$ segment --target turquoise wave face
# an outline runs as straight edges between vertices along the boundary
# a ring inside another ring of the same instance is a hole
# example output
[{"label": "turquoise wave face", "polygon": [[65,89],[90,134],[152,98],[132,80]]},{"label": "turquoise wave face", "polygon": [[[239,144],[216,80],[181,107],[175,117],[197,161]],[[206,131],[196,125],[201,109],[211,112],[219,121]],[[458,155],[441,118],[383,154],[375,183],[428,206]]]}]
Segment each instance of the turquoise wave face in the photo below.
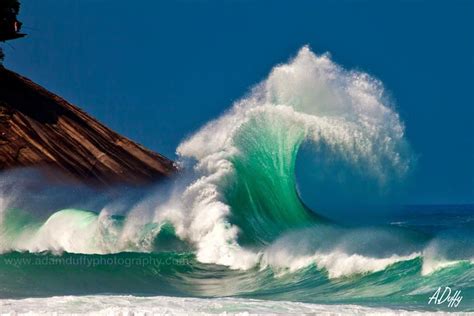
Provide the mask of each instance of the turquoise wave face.
[{"label": "turquoise wave face", "polygon": [[[305,46],[290,63],[275,67],[267,78],[221,117],[205,126],[178,147],[178,152],[185,167],[178,177],[155,187],[139,189],[119,188],[98,192],[88,188],[52,185],[34,173],[17,171],[1,175],[0,192],[0,297],[17,297],[110,293],[123,294],[197,296],[203,297],[234,296],[322,303],[360,304],[413,309],[449,308],[445,305],[428,305],[428,298],[437,288],[447,286],[460,289],[466,298],[473,294],[473,241],[471,212],[464,217],[465,222],[450,221],[449,212],[441,220],[448,225],[429,230],[423,229],[423,220],[412,226],[400,227],[404,220],[378,227],[346,227],[318,214],[318,209],[308,210],[299,194],[295,174],[296,160],[302,144],[311,146],[327,160],[342,161],[354,173],[386,192],[393,182],[402,182],[412,163],[409,147],[404,139],[404,128],[397,113],[387,104],[381,83],[363,73],[346,71],[332,62],[328,56],[316,56]],[[458,308],[472,311],[472,302],[466,299]],[[324,179],[324,171],[310,170]]]},{"label": "turquoise wave face", "polygon": [[232,207],[230,221],[242,230],[239,239],[239,244],[268,244],[289,229],[309,226],[318,222],[319,216],[307,210],[300,200],[296,189],[295,176],[295,162],[299,147],[305,136],[305,130],[300,126],[289,126],[285,128],[285,124],[280,117],[268,117],[259,115],[245,124],[239,132],[235,140],[235,145],[240,152],[231,159],[235,174],[228,187],[224,189],[225,198]]}]

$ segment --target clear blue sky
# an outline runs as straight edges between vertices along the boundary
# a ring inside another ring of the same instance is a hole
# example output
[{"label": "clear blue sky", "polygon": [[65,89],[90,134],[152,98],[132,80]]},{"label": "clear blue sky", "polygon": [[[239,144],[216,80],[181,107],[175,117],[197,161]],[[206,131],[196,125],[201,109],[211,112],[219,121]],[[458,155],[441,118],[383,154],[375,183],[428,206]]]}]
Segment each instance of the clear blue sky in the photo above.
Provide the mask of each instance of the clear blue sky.
[{"label": "clear blue sky", "polygon": [[304,1],[222,1],[188,0],[173,1],[87,0],[23,0],[21,18],[29,37],[11,43],[14,49],[5,46],[6,66],[30,78],[78,105],[114,129],[154,150],[172,157],[179,141],[226,109],[253,85],[263,79],[274,65],[285,61],[306,43],[317,53],[329,51],[337,62],[345,67],[364,70],[382,80],[396,102],[397,108],[407,128],[407,138],[420,158],[413,178],[415,183],[408,202],[457,203],[474,201],[474,1],[448,0],[443,1],[421,0],[382,1],[378,0]]}]

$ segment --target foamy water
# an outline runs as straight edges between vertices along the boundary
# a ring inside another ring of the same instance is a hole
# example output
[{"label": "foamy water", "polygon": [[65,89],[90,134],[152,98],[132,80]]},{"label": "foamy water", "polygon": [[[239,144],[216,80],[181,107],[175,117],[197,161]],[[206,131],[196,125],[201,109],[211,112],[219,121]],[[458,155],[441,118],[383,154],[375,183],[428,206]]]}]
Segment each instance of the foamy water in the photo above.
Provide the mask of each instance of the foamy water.
[{"label": "foamy water", "polygon": [[[0,300],[0,315],[4,316],[37,315],[122,315],[138,316],[153,315],[329,315],[436,315],[448,315],[444,312],[421,312],[382,308],[370,308],[354,305],[322,305],[280,301],[268,301],[224,298],[214,299],[181,298],[169,297],[145,297],[123,296],[86,296],[82,297],[66,296],[65,297],[35,298],[16,300]],[[467,313],[459,313],[456,315],[467,315]]]}]

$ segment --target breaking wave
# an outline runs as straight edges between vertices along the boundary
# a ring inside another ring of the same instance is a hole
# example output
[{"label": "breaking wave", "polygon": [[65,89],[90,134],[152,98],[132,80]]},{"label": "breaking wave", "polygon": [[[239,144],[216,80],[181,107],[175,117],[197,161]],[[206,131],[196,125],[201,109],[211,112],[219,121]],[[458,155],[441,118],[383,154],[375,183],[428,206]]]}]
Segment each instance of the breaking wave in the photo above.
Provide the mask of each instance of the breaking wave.
[{"label": "breaking wave", "polygon": [[[405,177],[413,163],[413,157],[404,136],[404,126],[386,94],[381,82],[362,72],[345,70],[332,61],[328,54],[318,56],[304,46],[293,59],[274,68],[266,79],[255,87],[225,113],[182,142],[177,149],[183,171],[176,178],[148,189],[115,188],[106,192],[83,187],[45,187],[41,176],[30,170],[9,172],[2,175],[0,186],[0,250],[3,260],[25,256],[67,257],[83,254],[90,257],[119,255],[186,256],[190,261],[189,267],[163,270],[162,265],[136,268],[127,281],[148,293],[168,294],[165,284],[176,293],[201,296],[243,295],[262,298],[317,301],[326,293],[326,302],[341,302],[374,297],[388,297],[400,292],[418,300],[437,283],[439,270],[457,272],[449,281],[458,280],[472,290],[472,284],[463,280],[472,275],[472,248],[446,253],[440,250],[454,247],[458,240],[396,227],[343,227],[306,206],[299,193],[295,170],[298,154],[303,144],[312,148],[314,153],[349,166],[352,173],[381,188],[386,188]],[[71,273],[81,275],[81,279],[97,278],[101,271],[87,272],[69,267]],[[30,292],[17,284],[11,284],[17,291],[2,295],[25,295]],[[37,267],[30,272],[54,275],[53,270]],[[59,293],[76,294],[62,284],[57,284]],[[425,290],[417,290],[413,280],[424,280]],[[0,273],[1,283],[13,283],[8,274]],[[410,279],[394,280],[399,273],[405,273]],[[4,263],[4,271],[15,270]],[[154,287],[150,280],[162,284]],[[350,185],[339,190],[352,190]],[[319,165],[304,165],[309,169]]]}]

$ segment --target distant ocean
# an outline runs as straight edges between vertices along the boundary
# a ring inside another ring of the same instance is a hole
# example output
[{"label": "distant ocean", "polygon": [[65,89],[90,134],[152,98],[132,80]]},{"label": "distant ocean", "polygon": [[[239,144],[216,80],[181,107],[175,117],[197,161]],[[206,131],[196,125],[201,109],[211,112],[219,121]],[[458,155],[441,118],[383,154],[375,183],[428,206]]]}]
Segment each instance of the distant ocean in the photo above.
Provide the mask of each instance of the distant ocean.
[{"label": "distant ocean", "polygon": [[[182,142],[177,151],[182,172],[174,179],[146,188],[115,188],[104,192],[85,187],[47,183],[36,170],[14,170],[0,174],[0,314],[43,313],[205,313],[296,313],[389,314],[410,311],[474,312],[474,209],[473,205],[455,206],[409,206],[376,224],[351,226],[334,221],[307,207],[298,192],[295,174],[296,157],[303,142],[323,151],[332,159],[342,160],[381,186],[386,186],[392,178],[401,181],[411,168],[411,155],[398,114],[386,104],[382,84],[364,73],[348,71],[333,63],[328,55],[315,56],[308,47],[303,47],[294,59],[273,69],[269,76],[221,117],[211,122]],[[448,288],[451,293],[450,300],[431,299],[438,289],[443,293]]]}]

